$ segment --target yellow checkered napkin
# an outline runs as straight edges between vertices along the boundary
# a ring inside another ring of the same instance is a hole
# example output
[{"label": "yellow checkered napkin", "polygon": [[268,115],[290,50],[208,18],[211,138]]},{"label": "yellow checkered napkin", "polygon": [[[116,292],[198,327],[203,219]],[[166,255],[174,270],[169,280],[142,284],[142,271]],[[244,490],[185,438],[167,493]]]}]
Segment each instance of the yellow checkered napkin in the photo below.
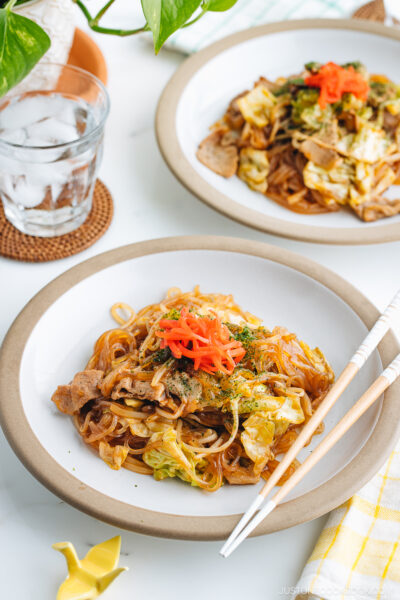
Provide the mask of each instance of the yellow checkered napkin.
[{"label": "yellow checkered napkin", "polygon": [[302,600],[317,598],[328,600],[400,600],[400,443],[387,462],[372,480],[345,504],[332,512],[324,529],[296,587],[293,599]]}]

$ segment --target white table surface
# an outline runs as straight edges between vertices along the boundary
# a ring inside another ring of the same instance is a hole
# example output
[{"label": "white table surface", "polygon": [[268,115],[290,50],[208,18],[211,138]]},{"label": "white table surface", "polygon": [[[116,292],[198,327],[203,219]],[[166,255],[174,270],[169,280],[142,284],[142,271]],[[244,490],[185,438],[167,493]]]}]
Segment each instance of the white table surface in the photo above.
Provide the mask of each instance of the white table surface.
[{"label": "white table surface", "polygon": [[[353,283],[382,310],[399,286],[400,243],[358,247],[322,246],[291,241],[254,231],[214,212],[196,199],[179,184],[165,166],[156,145],[153,124],[157,100],[165,84],[182,60],[180,55],[165,50],[155,59],[150,46],[138,38],[121,39],[97,36],[96,40],[104,51],[109,69],[109,89],[112,105],[107,127],[105,153],[100,175],[112,192],[115,204],[115,214],[111,227],[102,239],[85,252],[64,260],[42,264],[24,264],[0,258],[0,272],[3,289],[0,296],[0,341],[18,313],[30,298],[52,279],[79,262],[99,253],[121,245],[151,238],[186,234],[213,234],[249,238],[274,244],[319,261]],[[119,577],[104,595],[104,600],[127,598],[161,598],[165,600],[229,598],[235,600],[246,598],[268,600],[287,599],[322,528],[325,518],[265,537],[250,539],[227,561],[218,556],[220,543],[169,541],[118,530],[83,514],[61,501],[35,480],[17,459],[0,432],[0,597],[16,600],[54,600],[58,586],[66,574],[64,559],[50,547],[56,541],[71,540],[82,557],[93,544],[122,533],[121,564],[131,569]],[[128,12],[126,1],[115,15],[116,22]]]}]

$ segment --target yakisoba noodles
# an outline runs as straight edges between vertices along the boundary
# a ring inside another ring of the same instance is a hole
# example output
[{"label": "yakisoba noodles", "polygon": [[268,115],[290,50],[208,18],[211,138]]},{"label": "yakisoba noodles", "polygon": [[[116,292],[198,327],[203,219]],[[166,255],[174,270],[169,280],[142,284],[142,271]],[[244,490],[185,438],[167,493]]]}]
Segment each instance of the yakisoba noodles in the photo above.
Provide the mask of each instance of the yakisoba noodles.
[{"label": "yakisoba noodles", "polygon": [[248,484],[268,477],[277,465],[277,456],[287,451],[332,384],[335,375],[319,348],[313,350],[284,328],[266,329],[256,317],[240,308],[231,295],[202,293],[197,287],[186,293],[172,287],[161,302],[144,307],[137,313],[128,305],[119,302],[110,311],[119,326],[100,335],[85,370],[76,374],[71,383],[57,387],[52,399],[61,411],[74,417],[75,426],[82,437],[113,470],[123,467],[139,473],[152,475],[158,480],[173,476],[209,491],[216,491],[223,483]]},{"label": "yakisoba noodles", "polygon": [[385,199],[384,194],[392,184],[400,183],[400,87],[385,76],[369,74],[361,63],[350,63],[340,66],[333,63],[321,64],[311,61],[299,75],[279,78],[273,82],[261,77],[255,84],[252,90],[241,93],[231,101],[222,119],[212,126],[212,133],[200,143],[197,158],[210,169],[225,177],[238,176],[252,189],[265,194],[283,206],[295,212],[309,214],[327,213],[347,206],[364,221],[372,221],[400,213],[400,199]]}]

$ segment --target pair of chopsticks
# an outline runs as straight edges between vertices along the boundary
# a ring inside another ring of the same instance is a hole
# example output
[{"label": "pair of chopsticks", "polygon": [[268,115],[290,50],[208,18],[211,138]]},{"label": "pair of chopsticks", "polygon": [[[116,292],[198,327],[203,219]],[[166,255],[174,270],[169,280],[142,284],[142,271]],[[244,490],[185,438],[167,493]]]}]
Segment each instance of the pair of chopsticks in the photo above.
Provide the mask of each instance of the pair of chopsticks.
[{"label": "pair of chopsticks", "polygon": [[241,519],[220,551],[221,556],[228,557],[255,528],[271,512],[352,426],[381,395],[400,375],[400,353],[389,365],[307,458],[303,464],[299,466],[273,497],[261,507],[265,499],[307,442],[333,406],[386,334],[392,324],[394,315],[400,307],[400,289],[390,304],[379,318],[315,412],[303,428],[299,435]]}]

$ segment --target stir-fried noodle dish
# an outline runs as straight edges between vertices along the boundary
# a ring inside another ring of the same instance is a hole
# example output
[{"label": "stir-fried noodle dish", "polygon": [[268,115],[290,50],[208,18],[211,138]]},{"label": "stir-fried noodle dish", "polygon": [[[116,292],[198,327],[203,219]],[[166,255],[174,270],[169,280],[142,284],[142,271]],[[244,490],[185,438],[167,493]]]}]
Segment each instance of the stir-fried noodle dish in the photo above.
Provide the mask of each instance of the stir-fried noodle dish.
[{"label": "stir-fried noodle dish", "polygon": [[400,87],[383,75],[370,74],[360,62],[348,63],[341,66],[331,62],[324,65],[312,62],[306,64],[304,72],[287,78],[281,77],[273,82],[263,77],[258,80],[251,91],[244,91],[231,101],[222,119],[212,126],[212,133],[200,143],[197,156],[201,162],[216,173],[225,177],[236,175],[252,189],[262,193],[286,208],[299,213],[314,214],[336,211],[344,207],[351,210],[363,221],[373,221],[400,213],[400,199],[390,199],[383,196],[392,184],[400,183]]},{"label": "stir-fried noodle dish", "polygon": [[[250,484],[269,477],[278,464],[277,455],[286,452],[328,391],[334,379],[333,372],[321,351],[311,348],[283,327],[267,330],[258,318],[240,308],[231,295],[202,293],[197,286],[192,292],[183,293],[179,288],[171,288],[162,302],[144,307],[137,313],[126,304],[115,304],[110,311],[119,326],[102,334],[95,344],[93,353],[85,369],[75,375],[70,384],[59,386],[52,397],[59,410],[73,417],[75,425],[83,440],[113,469],[125,468],[138,473],[153,475],[156,480],[175,477],[208,491],[215,491],[225,484]],[[287,476],[296,468],[295,462],[285,475]]]}]

